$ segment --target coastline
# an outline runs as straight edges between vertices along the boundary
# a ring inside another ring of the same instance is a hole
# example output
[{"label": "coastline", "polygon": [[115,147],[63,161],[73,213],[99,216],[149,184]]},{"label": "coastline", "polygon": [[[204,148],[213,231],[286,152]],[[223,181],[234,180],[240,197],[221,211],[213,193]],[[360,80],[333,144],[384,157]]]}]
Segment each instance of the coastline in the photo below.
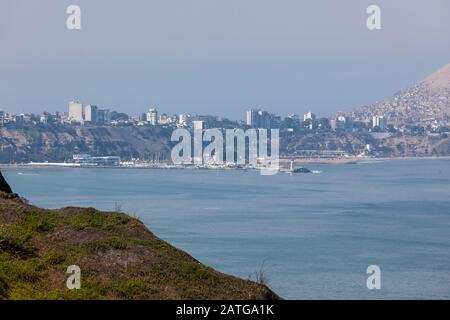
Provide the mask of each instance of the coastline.
[{"label": "coastline", "polygon": [[294,158],[290,158],[280,159],[280,163],[288,163],[293,160],[297,164],[355,164],[359,162],[372,162],[393,161],[406,160],[404,161],[419,160],[450,160],[450,156],[433,156],[429,157],[423,156],[415,157],[409,156],[404,157],[350,157],[344,158],[324,159],[320,159],[308,158],[304,159]]},{"label": "coastline", "polygon": [[[198,168],[191,166],[176,166],[165,164],[155,164],[128,166],[83,166],[78,164],[64,163],[23,163],[21,164],[0,164],[0,169],[5,168],[5,169],[12,168],[34,169],[41,168],[75,168],[82,169],[91,168],[124,169],[148,169],[171,170],[175,169],[180,170],[193,170],[197,169],[216,170],[241,170],[237,168]],[[416,157],[410,156],[404,157],[352,157],[328,159],[310,158],[301,159],[293,157],[291,158],[280,158],[280,165],[289,164],[292,160],[296,164],[352,164],[368,162],[399,161],[430,160],[450,160],[450,156],[420,156]]]}]

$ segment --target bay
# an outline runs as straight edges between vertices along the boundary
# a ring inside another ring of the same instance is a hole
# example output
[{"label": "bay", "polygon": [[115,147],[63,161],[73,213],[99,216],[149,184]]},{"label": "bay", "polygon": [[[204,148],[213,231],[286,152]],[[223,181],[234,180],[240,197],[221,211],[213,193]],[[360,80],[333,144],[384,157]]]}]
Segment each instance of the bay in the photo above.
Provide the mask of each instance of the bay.
[{"label": "bay", "polygon": [[[14,190],[33,204],[48,208],[71,206],[93,207],[103,210],[120,209],[129,214],[138,216],[152,232],[173,245],[186,251],[201,262],[222,272],[245,278],[254,278],[255,272],[263,271],[271,288],[285,299],[450,299],[450,160],[401,160],[347,165],[308,165],[307,167],[321,172],[316,174],[279,174],[272,176],[261,176],[258,171],[242,171],[126,169],[34,168],[7,168],[1,170]],[[368,290],[366,286],[366,270],[369,265],[380,265],[382,286],[381,290]]]}]

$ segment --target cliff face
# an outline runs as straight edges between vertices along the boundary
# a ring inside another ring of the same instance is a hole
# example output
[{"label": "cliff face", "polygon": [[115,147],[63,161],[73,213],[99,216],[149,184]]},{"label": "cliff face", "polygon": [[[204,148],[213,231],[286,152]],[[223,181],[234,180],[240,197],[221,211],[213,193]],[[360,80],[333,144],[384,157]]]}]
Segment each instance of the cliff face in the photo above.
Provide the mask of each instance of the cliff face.
[{"label": "cliff face", "polygon": [[39,161],[61,162],[72,158],[73,153],[88,153],[94,155],[117,155],[127,159],[134,157],[144,159],[167,158],[170,153],[169,143],[171,130],[160,127],[112,127],[57,125],[24,125],[20,126],[0,127],[0,163],[41,162]]},{"label": "cliff face", "polygon": [[282,136],[281,150],[280,151],[283,156],[289,156],[300,150],[343,150],[351,154],[359,154],[364,150],[367,144],[371,145],[372,150],[383,156],[403,157],[406,156],[446,156],[450,155],[450,138],[446,135],[437,136],[433,137],[429,136],[410,136],[399,134],[382,134],[380,138],[373,134],[367,133],[357,133],[351,132],[335,133],[331,133],[312,134],[300,136]]},{"label": "cliff face", "polygon": [[[153,235],[140,221],[118,212],[100,212],[93,209],[67,208],[59,210],[46,210],[31,206],[12,195],[0,193],[0,299],[279,299],[276,295],[264,285],[223,274],[203,265],[184,252],[177,249]],[[66,286],[66,281],[69,276],[66,271],[70,265],[78,265],[81,270],[81,290],[69,290]]]}]

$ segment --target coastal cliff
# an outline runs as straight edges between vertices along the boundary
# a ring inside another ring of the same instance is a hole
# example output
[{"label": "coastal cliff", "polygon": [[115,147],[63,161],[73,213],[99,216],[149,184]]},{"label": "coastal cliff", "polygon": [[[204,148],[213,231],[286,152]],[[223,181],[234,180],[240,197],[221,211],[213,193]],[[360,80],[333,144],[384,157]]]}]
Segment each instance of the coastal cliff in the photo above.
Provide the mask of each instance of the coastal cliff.
[{"label": "coastal cliff", "polygon": [[[169,160],[173,144],[170,140],[172,129],[159,126],[138,127],[134,126],[82,126],[55,124],[46,125],[13,125],[0,127],[0,164],[9,164],[35,162],[60,162],[71,161],[74,154],[86,153],[95,156],[119,156],[124,160],[135,158],[143,160]],[[343,151],[351,155],[360,154],[369,143],[372,150],[381,156],[390,157],[425,156],[450,156],[450,139],[447,134],[430,136],[426,135],[418,136],[395,133],[385,133],[380,137],[367,132],[335,132],[291,133],[281,129],[280,134],[280,154],[285,157],[295,156],[303,150],[333,151],[338,150]]]},{"label": "coastal cliff", "polygon": [[39,124],[35,125],[29,124],[15,125],[0,126],[0,163],[6,164],[11,163],[44,162],[63,162],[72,159],[73,154],[84,153],[101,156],[108,155],[120,156],[124,159],[139,158],[145,160],[167,159],[170,155],[171,146],[170,139],[172,130],[159,126],[148,126],[144,127],[130,126],[85,126],[61,124]]},{"label": "coastal cliff", "polygon": [[[28,204],[16,195],[0,192],[0,299],[206,299],[280,299],[277,295],[264,285],[224,274],[205,266],[184,252],[173,247],[155,236],[139,220],[119,212],[101,212],[91,208],[67,208],[56,210],[46,210]],[[81,289],[68,290],[66,280],[70,275],[65,272],[70,265],[80,266],[81,272]]]}]

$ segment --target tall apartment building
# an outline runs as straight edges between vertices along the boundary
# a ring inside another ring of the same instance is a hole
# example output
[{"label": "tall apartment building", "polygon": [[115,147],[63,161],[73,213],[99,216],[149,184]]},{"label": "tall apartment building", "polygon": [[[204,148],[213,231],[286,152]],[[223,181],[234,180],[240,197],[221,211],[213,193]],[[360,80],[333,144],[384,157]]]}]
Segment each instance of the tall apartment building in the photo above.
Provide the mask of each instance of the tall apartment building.
[{"label": "tall apartment building", "polygon": [[196,121],[192,121],[193,126],[194,130],[203,130],[203,121],[199,120],[194,120]]},{"label": "tall apartment building", "polygon": [[152,125],[157,125],[158,123],[158,113],[156,109],[154,108],[150,108],[148,113],[147,116],[147,121]]},{"label": "tall apartment building", "polygon": [[69,113],[67,119],[71,122],[77,122],[82,124],[86,123],[99,124],[101,125],[110,123],[110,111],[106,109],[105,110],[101,109],[94,105],[88,105],[84,106],[79,102],[70,101],[69,104]]},{"label": "tall apartment building", "polygon": [[373,128],[377,127],[382,131],[386,130],[387,126],[387,119],[382,116],[374,116],[372,120],[372,126]]},{"label": "tall apartment building", "polygon": [[185,114],[179,114],[178,120],[178,124],[182,126],[186,124],[186,122],[187,118]]},{"label": "tall apartment building", "polygon": [[110,114],[110,110],[108,109],[99,109],[97,112],[97,123],[101,125],[108,124],[110,123],[111,119]]},{"label": "tall apartment building", "polygon": [[82,104],[76,101],[72,101],[70,102],[69,103],[69,121],[73,122],[71,121],[82,123],[84,122],[84,115],[83,108]]},{"label": "tall apartment building", "polygon": [[259,124],[259,111],[261,110],[256,109],[252,109],[246,112],[246,124],[251,127],[254,128],[258,126]]},{"label": "tall apartment building", "polygon": [[87,122],[94,123],[98,123],[98,107],[94,105],[86,105],[84,109],[84,121]]}]

